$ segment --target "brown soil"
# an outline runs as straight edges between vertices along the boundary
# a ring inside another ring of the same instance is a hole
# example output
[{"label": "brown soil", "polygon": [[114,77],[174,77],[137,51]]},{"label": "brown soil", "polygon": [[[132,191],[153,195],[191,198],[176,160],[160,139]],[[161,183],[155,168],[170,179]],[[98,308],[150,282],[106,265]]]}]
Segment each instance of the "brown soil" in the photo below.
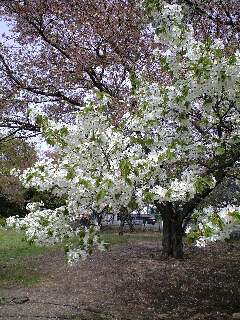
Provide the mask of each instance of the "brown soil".
[{"label": "brown soil", "polygon": [[227,320],[233,319],[232,314],[240,312],[240,243],[224,244],[216,244],[204,249],[188,248],[184,259],[180,261],[172,259],[162,260],[160,256],[160,245],[155,242],[140,241],[123,246],[115,246],[108,252],[98,252],[86,261],[83,261],[72,267],[65,265],[63,254],[58,252],[29,260],[29,263],[34,263],[41,274],[45,274],[45,280],[40,284],[30,287],[10,286],[0,289],[0,319],[8,320],[13,319],[45,320],[49,319],[100,320],[133,320],[137,319],[146,320],[168,319],[173,320]]}]

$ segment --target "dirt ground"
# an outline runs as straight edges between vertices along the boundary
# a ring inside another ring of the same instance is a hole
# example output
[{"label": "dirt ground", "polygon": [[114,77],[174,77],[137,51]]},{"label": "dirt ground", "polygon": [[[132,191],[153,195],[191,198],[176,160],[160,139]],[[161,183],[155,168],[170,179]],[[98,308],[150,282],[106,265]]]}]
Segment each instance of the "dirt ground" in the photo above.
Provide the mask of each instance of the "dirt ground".
[{"label": "dirt ground", "polygon": [[162,260],[160,253],[160,244],[152,241],[139,241],[127,245],[115,246],[107,252],[98,252],[87,260],[83,261],[72,267],[65,264],[63,254],[59,252],[29,259],[29,264],[34,263],[38,272],[46,276],[44,281],[31,287],[11,286],[0,288],[0,319],[8,320],[17,319],[33,320],[37,319],[44,320],[50,319],[71,320],[133,320],[137,319],[146,320],[168,319],[175,320],[228,320],[236,318],[240,310],[240,243],[226,244],[215,244],[205,249],[187,248],[185,258],[181,261],[171,260]]}]

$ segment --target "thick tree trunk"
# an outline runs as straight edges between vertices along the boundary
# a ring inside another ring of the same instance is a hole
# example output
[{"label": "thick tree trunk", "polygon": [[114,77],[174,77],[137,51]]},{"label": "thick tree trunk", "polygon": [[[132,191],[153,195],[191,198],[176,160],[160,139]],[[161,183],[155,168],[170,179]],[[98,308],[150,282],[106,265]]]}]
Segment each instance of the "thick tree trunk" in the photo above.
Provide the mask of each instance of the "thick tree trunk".
[{"label": "thick tree trunk", "polygon": [[183,236],[182,219],[180,214],[175,213],[172,207],[173,206],[167,206],[166,211],[162,214],[163,222],[163,238],[162,242],[163,250],[163,255],[166,257],[173,257],[179,259],[183,258]]},{"label": "thick tree trunk", "polygon": [[167,216],[163,218],[163,238],[162,242],[163,250],[163,255],[167,257],[171,256],[172,257],[180,259],[183,257],[183,235],[182,224],[178,221],[171,219],[172,218]]}]

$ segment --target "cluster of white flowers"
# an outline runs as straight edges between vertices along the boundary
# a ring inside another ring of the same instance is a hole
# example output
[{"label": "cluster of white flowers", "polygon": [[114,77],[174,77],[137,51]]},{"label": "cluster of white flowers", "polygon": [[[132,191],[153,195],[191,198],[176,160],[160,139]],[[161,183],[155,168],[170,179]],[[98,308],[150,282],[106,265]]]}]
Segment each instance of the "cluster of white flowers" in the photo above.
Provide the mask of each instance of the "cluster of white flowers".
[{"label": "cluster of white flowers", "polygon": [[80,221],[74,216],[69,215],[65,207],[63,206],[54,210],[44,209],[44,203],[32,203],[27,205],[27,209],[31,212],[23,218],[16,216],[7,218],[6,223],[7,227],[14,228],[18,231],[24,231],[26,240],[30,243],[35,243],[38,245],[52,245],[58,243],[64,244],[67,255],[68,264],[72,264],[80,258],[84,259],[93,248],[96,247],[104,251],[105,245],[99,238],[97,226],[91,226],[91,228],[87,228],[81,225]]},{"label": "cluster of white flowers", "polygon": [[171,202],[179,201],[183,201],[191,198],[196,194],[196,190],[193,179],[196,176],[193,176],[192,172],[188,171],[187,175],[180,177],[183,179],[175,179],[170,182],[170,186],[165,188],[159,185],[155,185],[152,190],[153,193],[157,195],[156,200],[160,200],[161,202],[168,201],[173,201]]},{"label": "cluster of white flowers", "polygon": [[206,246],[207,243],[216,241],[221,240],[229,239],[234,228],[238,224],[240,228],[240,206],[228,205],[223,208],[217,208],[209,207],[199,211],[194,212],[195,219],[195,223],[187,228],[186,233],[190,239],[196,241],[196,246],[202,247]]},{"label": "cluster of white flowers", "polygon": [[6,222],[8,227],[14,226],[18,230],[24,230],[25,232],[27,241],[31,242],[35,242],[40,245],[48,244],[49,245],[59,242],[63,241],[66,237],[71,235],[72,231],[69,224],[67,220],[66,209],[65,207],[60,207],[55,210],[45,209],[42,208],[43,204],[41,203],[32,203],[28,204],[27,208],[30,212],[26,217],[22,218],[16,217],[12,217],[8,218]]}]

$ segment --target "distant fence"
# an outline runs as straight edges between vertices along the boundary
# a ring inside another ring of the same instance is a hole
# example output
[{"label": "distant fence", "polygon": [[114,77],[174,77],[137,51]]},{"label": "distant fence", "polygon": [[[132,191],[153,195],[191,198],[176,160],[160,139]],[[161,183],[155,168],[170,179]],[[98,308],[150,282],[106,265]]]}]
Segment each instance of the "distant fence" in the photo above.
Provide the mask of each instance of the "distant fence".
[{"label": "distant fence", "polygon": [[[134,229],[134,230],[139,231],[154,231],[152,232],[162,231],[162,222],[156,222],[154,225],[150,224],[137,224],[133,223]],[[114,221],[114,223],[103,222],[103,226],[104,230],[118,230],[120,225],[120,221]],[[124,228],[125,231],[129,231],[129,226],[126,222]]]}]

